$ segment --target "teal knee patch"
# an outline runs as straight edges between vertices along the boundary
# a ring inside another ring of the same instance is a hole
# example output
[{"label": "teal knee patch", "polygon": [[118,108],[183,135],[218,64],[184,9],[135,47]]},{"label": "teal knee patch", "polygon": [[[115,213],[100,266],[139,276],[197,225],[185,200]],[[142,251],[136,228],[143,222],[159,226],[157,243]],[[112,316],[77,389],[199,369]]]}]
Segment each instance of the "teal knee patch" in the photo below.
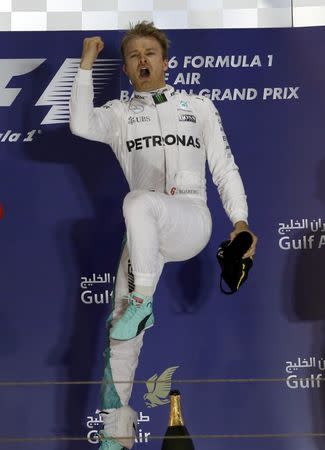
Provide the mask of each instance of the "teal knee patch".
[{"label": "teal knee patch", "polygon": [[110,363],[110,349],[107,347],[104,353],[105,363],[104,375],[101,390],[101,408],[104,409],[118,408],[122,407],[121,401],[114,384],[112,374]]}]

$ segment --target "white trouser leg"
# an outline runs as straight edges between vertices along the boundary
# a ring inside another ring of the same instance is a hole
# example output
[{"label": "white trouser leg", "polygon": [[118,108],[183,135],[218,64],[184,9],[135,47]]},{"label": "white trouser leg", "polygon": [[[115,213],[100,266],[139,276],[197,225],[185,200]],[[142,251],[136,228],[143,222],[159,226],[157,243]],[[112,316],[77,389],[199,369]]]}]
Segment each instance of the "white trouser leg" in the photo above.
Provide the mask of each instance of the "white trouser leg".
[{"label": "white trouser leg", "polygon": [[157,279],[161,257],[165,262],[172,261],[181,261],[189,259],[198,254],[206,245],[210,238],[212,225],[210,213],[205,203],[199,200],[179,196],[173,197],[159,192],[141,191],[132,191],[126,195],[123,205],[123,210],[127,231],[127,243],[129,250],[136,284],[142,286],[152,286]]},{"label": "white trouser leg", "polygon": [[[113,381],[117,380],[114,384],[122,405],[127,405],[130,399],[135,371],[138,364],[138,359],[143,343],[144,332],[141,332],[139,335],[132,339],[125,341],[110,339],[110,363]],[[129,258],[128,248],[125,244],[122,254],[116,278],[115,289],[115,306],[113,312],[113,317],[112,324],[122,316],[128,304],[127,297],[128,293],[133,291],[134,283],[132,269]],[[158,270],[154,282],[154,286],[156,285],[160,276],[163,266],[163,259],[159,257],[158,264]],[[131,383],[124,383],[129,380]],[[118,383],[118,381],[123,381],[123,383]]]},{"label": "white trouser leg", "polygon": [[[135,373],[138,363],[139,354],[143,344],[144,331],[133,339],[125,341],[119,341],[109,338],[109,357],[105,368],[106,380],[104,376],[104,383],[107,383],[106,388],[104,384],[102,403],[102,416],[105,434],[109,437],[115,437],[124,447],[129,448],[133,447],[135,434],[133,430],[133,423],[136,423],[137,415],[128,405],[132,390]],[[127,306],[127,302],[126,298],[129,292],[132,292],[134,287],[134,279],[127,246],[126,244],[123,249],[115,281],[115,303],[112,315],[112,324],[120,318]],[[158,270],[156,284],[163,267],[162,257],[158,264]],[[119,439],[120,436],[125,437],[129,439]]]}]

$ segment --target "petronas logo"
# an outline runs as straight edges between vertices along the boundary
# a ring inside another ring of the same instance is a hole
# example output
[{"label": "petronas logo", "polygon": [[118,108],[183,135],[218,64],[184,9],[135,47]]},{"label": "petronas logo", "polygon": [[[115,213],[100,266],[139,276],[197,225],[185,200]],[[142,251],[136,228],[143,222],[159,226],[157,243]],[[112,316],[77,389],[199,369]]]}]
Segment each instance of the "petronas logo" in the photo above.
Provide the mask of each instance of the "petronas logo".
[{"label": "petronas logo", "polygon": [[147,380],[146,385],[148,391],[143,397],[148,408],[151,408],[169,403],[169,399],[168,397],[171,389],[172,377],[174,373],[179,366],[174,366],[166,369],[159,377],[155,374]]}]

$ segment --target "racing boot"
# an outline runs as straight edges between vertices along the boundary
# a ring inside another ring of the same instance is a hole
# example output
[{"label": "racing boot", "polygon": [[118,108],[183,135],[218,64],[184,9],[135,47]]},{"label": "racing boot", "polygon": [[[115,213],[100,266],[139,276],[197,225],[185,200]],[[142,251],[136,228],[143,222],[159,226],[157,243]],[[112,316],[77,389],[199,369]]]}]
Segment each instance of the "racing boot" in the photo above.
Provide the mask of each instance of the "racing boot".
[{"label": "racing boot", "polygon": [[128,297],[128,306],[120,319],[115,323],[110,332],[110,338],[117,340],[128,340],[133,338],[140,334],[144,330],[150,328],[154,323],[154,318],[152,308],[153,298],[144,296],[134,291]]},{"label": "racing boot", "polygon": [[99,441],[101,444],[99,450],[116,450],[131,449],[133,446],[135,441],[137,430],[137,414],[133,409],[128,406],[124,406],[117,409],[106,409],[101,411],[100,415],[103,421],[104,429],[99,432]]},{"label": "racing boot", "polygon": [[122,445],[115,440],[106,436],[106,434],[102,431],[100,431],[99,435],[99,439],[101,444],[99,448],[99,450],[123,450],[124,448]]}]

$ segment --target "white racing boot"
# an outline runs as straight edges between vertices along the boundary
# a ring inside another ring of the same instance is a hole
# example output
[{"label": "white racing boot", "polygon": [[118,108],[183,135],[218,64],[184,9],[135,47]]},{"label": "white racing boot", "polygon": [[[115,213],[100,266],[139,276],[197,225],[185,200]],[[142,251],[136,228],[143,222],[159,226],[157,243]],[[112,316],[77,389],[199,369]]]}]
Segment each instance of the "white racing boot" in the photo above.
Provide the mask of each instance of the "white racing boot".
[{"label": "white racing boot", "polygon": [[110,409],[102,410],[100,413],[105,428],[99,432],[99,437],[101,444],[100,450],[121,450],[124,448],[131,449],[135,442],[137,426],[137,414],[133,409],[128,406],[124,406],[117,409]]}]

